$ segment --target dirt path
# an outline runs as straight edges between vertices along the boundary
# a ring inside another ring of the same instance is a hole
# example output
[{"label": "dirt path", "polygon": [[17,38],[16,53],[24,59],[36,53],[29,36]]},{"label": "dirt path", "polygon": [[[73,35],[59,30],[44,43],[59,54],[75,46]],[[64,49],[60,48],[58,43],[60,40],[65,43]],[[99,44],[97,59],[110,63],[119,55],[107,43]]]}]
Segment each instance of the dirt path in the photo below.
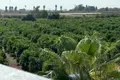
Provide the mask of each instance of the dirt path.
[{"label": "dirt path", "polygon": [[14,57],[12,57],[7,53],[6,52],[3,48],[3,50],[6,56],[6,60],[8,61],[9,66],[13,67],[14,68],[21,69],[21,66],[18,66],[18,64],[15,58],[14,60]]}]

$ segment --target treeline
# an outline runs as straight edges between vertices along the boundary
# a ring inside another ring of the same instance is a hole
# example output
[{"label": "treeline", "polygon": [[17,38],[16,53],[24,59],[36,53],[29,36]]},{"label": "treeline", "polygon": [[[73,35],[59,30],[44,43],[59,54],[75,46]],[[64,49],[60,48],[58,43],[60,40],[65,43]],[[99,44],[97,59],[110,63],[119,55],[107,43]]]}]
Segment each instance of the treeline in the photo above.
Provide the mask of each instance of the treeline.
[{"label": "treeline", "polygon": [[59,12],[55,11],[56,12],[49,12],[46,10],[45,9],[45,5],[43,10],[39,10],[40,6],[37,6],[33,8],[35,9],[30,12],[30,13],[33,17],[38,18],[42,18],[55,19],[59,19],[60,17]]},{"label": "treeline", "polygon": [[89,5],[84,6],[81,4],[74,7],[74,8],[69,11],[79,11],[88,12],[92,12],[97,11],[97,7],[93,6],[87,6]]},{"label": "treeline", "polygon": [[81,4],[74,7],[75,8],[68,10],[71,11],[75,11],[76,13],[76,11],[80,12],[78,11],[83,12],[120,12],[120,8],[116,8],[115,6],[115,8],[111,8],[107,7],[98,9],[97,6],[91,6],[87,5],[85,6]]}]

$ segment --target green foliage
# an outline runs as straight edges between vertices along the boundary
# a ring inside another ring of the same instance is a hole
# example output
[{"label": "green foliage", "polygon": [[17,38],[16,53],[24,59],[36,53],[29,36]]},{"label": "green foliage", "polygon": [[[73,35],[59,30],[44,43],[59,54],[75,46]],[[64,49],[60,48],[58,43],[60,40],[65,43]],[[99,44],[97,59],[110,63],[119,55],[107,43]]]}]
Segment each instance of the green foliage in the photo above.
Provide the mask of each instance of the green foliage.
[{"label": "green foliage", "polygon": [[6,57],[6,56],[2,50],[0,50],[0,56],[3,57],[4,60]]},{"label": "green foliage", "polygon": [[74,50],[76,48],[77,42],[73,39],[69,37],[63,36],[59,37],[59,38],[57,42],[57,50],[60,55],[61,55],[63,51]]},{"label": "green foliage", "polygon": [[48,18],[49,19],[59,19],[60,17],[59,13],[53,13],[49,15]]},{"label": "green foliage", "polygon": [[[41,70],[46,71],[53,70],[54,67],[58,65],[58,63],[55,64],[55,62],[60,61],[59,60],[59,59],[58,55],[53,52],[49,51],[50,50],[43,49],[39,56],[40,59],[44,62],[43,65],[43,69]],[[56,60],[57,61],[55,61],[55,60]]]},{"label": "green foliage", "polygon": [[26,15],[26,16],[22,18],[22,21],[36,21],[36,19],[31,15],[30,14]]},{"label": "green foliage", "polygon": [[[114,74],[114,71],[118,71],[117,66],[118,68],[118,64],[116,62],[120,60],[120,55],[119,53],[113,56],[110,57],[112,58],[107,58],[107,57],[109,53],[108,53],[105,51],[104,53],[100,53],[102,52],[101,48],[102,50],[101,44],[97,37],[96,37],[93,35],[92,37],[88,37],[80,41],[77,46],[75,50],[71,51],[65,51],[63,52],[61,57],[62,59],[63,65],[62,69],[64,69],[65,70],[67,74],[73,74],[77,76],[75,77],[79,80],[101,80],[112,79],[110,78],[116,79],[120,78],[119,75],[119,73],[115,73],[117,75],[113,75],[110,77],[113,71]],[[76,75],[78,74],[79,76]]]},{"label": "green foliage", "polygon": [[48,50],[44,49],[34,49],[36,48],[33,49],[29,48],[29,50],[25,50],[20,57],[20,65],[21,65],[23,70],[26,70],[31,72],[36,73],[43,70],[43,71],[47,71],[53,69],[54,66],[50,68],[46,68],[49,67],[49,65],[53,65],[52,62],[53,61],[57,59],[56,56],[58,56],[54,53]]},{"label": "green foliage", "polygon": [[64,71],[64,69],[59,68],[55,68],[54,71],[55,76],[52,78],[55,80],[69,80],[68,74]]},{"label": "green foliage", "polygon": [[119,80],[120,76],[120,72],[119,71],[116,71],[112,72],[106,75],[109,76],[105,79],[108,80],[113,79],[113,78],[117,80]]},{"label": "green foliage", "polygon": [[76,48],[76,51],[78,51],[86,53],[89,55],[93,56],[97,54],[95,53],[99,53],[100,52],[100,48],[101,46],[99,40],[98,40],[91,38],[86,38],[82,40],[78,43],[78,44]]},{"label": "green foliage", "polygon": [[40,53],[41,49],[33,49],[33,51],[30,47],[29,49],[24,51],[20,57],[20,65],[21,65],[23,70],[26,70],[32,72],[36,72],[42,70],[42,61],[38,58],[37,58],[39,55],[39,51]]},{"label": "green foliage", "polygon": [[40,14],[39,18],[47,18],[48,16],[48,12],[44,10],[43,10],[39,12],[41,13]]},{"label": "green foliage", "polygon": [[46,73],[42,71],[40,71],[36,74],[43,76],[41,75],[46,75]]},{"label": "green foliage", "polygon": [[44,34],[46,35],[42,35],[38,40],[38,45],[42,48],[48,48],[54,51],[55,52],[56,52],[55,49],[55,44],[57,37],[58,36],[50,35]]},{"label": "green foliage", "polygon": [[[48,19],[37,19],[37,20],[33,22],[29,21],[22,21],[19,19],[0,19],[0,49],[4,48],[5,52],[15,57],[22,68],[22,69],[37,74],[51,70],[54,70],[55,67],[59,69],[60,67],[64,68],[64,69],[63,73],[68,74],[66,75],[75,74],[81,74],[81,75],[83,79],[81,80],[89,80],[85,78],[93,79],[97,78],[97,80],[101,79],[106,80],[106,76],[111,76],[111,72],[113,72],[113,67],[116,67],[113,65],[119,66],[120,61],[119,59],[120,53],[119,55],[120,50],[119,46],[120,32],[120,17],[113,17],[95,18],[91,18],[85,17],[83,18],[67,18],[54,20]],[[98,32],[101,39],[91,36],[93,37],[88,37],[88,36],[85,38],[83,37],[87,35],[85,34],[92,35],[94,31]],[[1,64],[2,63],[4,63],[5,59],[3,53],[0,57]],[[61,70],[60,68],[59,74],[56,75],[61,79],[58,75],[62,74]],[[65,76],[62,75],[63,79]]]},{"label": "green foliage", "polygon": [[93,12],[97,10],[97,7],[93,6],[89,6],[89,5],[84,6],[81,4],[74,7],[74,8],[69,11],[76,11],[89,12]]},{"label": "green foliage", "polygon": [[34,10],[32,11],[31,12],[32,15],[36,18],[47,18],[48,16],[48,12],[45,10],[40,10],[42,11],[39,10],[40,6],[36,6]]},{"label": "green foliage", "polygon": [[2,64],[6,64],[7,65],[6,57],[5,53],[1,50],[0,51],[0,63]]}]

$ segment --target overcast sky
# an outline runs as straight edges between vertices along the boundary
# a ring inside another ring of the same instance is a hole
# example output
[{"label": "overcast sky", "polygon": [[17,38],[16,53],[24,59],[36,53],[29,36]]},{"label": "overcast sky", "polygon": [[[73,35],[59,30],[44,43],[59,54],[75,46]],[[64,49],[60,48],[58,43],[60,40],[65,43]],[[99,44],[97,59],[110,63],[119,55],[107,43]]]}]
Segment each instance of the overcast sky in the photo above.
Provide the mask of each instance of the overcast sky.
[{"label": "overcast sky", "polygon": [[108,7],[106,6],[111,7],[120,7],[120,0],[0,0],[3,2],[0,2],[0,9],[4,9],[4,7],[8,5],[9,6],[10,5],[14,6],[18,6],[18,8],[24,8],[26,4],[26,8],[28,9],[32,9],[34,5],[35,6],[40,5],[42,7],[44,5],[46,5],[46,8],[49,9],[54,9],[54,5],[57,4],[58,6],[62,5],[64,9],[70,9],[74,7],[74,6],[79,4],[88,5],[98,6],[98,8],[103,7]]}]

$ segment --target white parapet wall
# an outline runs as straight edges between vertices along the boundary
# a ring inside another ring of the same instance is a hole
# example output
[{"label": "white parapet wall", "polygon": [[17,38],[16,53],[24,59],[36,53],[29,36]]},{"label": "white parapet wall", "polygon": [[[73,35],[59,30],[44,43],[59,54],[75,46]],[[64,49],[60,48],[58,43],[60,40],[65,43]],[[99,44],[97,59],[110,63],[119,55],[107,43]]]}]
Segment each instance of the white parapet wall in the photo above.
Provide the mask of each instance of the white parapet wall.
[{"label": "white parapet wall", "polygon": [[50,80],[52,79],[45,78],[41,76],[36,76],[38,75],[33,74],[23,71],[16,69],[6,66],[2,65],[1,63],[0,65],[0,80]]}]

